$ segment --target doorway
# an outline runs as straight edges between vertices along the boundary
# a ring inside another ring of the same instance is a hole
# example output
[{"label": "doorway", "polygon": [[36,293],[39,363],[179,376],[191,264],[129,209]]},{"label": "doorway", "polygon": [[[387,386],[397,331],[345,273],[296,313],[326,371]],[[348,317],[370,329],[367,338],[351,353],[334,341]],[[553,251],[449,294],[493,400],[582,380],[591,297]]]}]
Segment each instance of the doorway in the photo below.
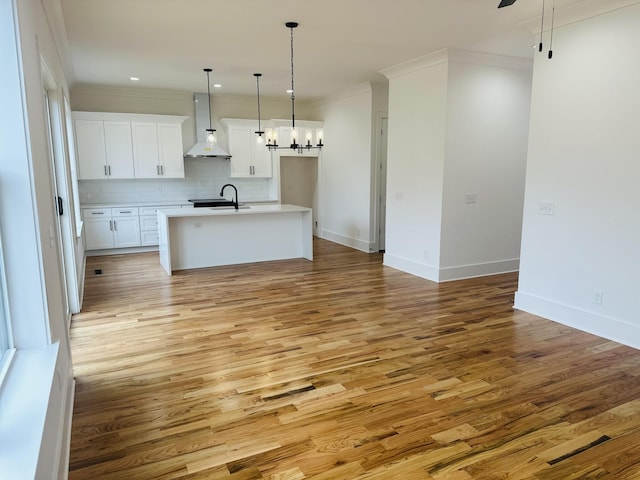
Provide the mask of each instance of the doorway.
[{"label": "doorway", "polygon": [[313,209],[313,222],[314,235],[316,235],[317,223],[318,189],[318,157],[295,156],[280,156],[280,196],[282,204],[291,204]]}]

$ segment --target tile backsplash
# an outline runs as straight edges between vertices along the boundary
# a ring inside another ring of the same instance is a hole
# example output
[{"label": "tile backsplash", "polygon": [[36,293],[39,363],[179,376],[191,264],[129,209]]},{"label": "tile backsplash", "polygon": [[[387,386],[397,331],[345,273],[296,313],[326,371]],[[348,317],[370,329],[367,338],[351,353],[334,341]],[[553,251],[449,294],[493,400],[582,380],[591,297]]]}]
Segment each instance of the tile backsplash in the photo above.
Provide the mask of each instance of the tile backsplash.
[{"label": "tile backsplash", "polygon": [[[81,204],[136,202],[175,201],[185,201],[191,198],[206,198],[217,197],[222,186],[227,183],[233,183],[237,188],[240,202],[275,200],[271,186],[273,179],[253,178],[249,179],[229,178],[230,165],[228,160],[220,159],[189,158],[185,160],[185,179],[173,179],[83,180],[78,182]],[[225,196],[231,199],[232,190],[227,189]]]}]

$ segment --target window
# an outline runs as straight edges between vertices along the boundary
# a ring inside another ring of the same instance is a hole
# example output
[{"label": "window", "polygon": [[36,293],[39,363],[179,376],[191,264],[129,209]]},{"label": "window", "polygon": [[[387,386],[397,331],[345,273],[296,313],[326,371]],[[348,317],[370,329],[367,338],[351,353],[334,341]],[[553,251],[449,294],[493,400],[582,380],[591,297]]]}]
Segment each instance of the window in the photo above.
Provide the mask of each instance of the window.
[{"label": "window", "polygon": [[0,384],[1,384],[7,370],[14,351],[10,332],[10,325],[8,315],[8,310],[6,306],[6,295],[5,297],[6,288],[4,270],[4,265],[1,238],[0,239]]}]

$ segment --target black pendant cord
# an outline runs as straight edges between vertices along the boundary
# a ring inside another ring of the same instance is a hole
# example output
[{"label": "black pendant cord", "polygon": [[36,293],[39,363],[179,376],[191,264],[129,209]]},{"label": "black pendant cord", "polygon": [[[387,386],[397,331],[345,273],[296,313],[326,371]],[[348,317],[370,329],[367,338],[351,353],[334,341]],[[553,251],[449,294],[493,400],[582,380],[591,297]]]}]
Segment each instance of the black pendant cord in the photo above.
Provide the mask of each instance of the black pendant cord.
[{"label": "black pendant cord", "polygon": [[555,0],[553,0],[552,9],[552,20],[550,36],[550,46],[548,54],[548,58],[552,60],[553,54],[553,49],[552,51],[553,45],[554,24],[555,22]]},{"label": "black pendant cord", "polygon": [[[287,22],[286,26],[290,28],[290,38],[291,60],[291,94],[292,116],[292,134],[295,129],[295,96],[294,73],[294,38],[293,29],[297,27],[299,23],[293,22]],[[293,139],[292,147],[297,146],[297,139]]]},{"label": "black pendant cord", "polygon": [[208,132],[213,132],[215,131],[212,127],[211,101],[210,96],[211,96],[210,91],[210,79],[209,77],[212,70],[211,68],[205,68],[204,71],[206,72],[207,78],[208,107],[209,115],[209,127]]},{"label": "black pendant cord", "polygon": [[542,13],[541,26],[540,35],[539,52],[543,52],[543,37],[544,25],[545,5],[545,0],[542,0]]},{"label": "black pendant cord", "polygon": [[263,132],[264,133],[261,129],[261,116],[260,101],[260,97],[259,78],[260,78],[262,74],[260,73],[254,73],[255,78],[256,76],[257,88],[257,98],[258,106],[257,104],[258,116],[258,131],[254,132],[259,136],[262,136]]}]

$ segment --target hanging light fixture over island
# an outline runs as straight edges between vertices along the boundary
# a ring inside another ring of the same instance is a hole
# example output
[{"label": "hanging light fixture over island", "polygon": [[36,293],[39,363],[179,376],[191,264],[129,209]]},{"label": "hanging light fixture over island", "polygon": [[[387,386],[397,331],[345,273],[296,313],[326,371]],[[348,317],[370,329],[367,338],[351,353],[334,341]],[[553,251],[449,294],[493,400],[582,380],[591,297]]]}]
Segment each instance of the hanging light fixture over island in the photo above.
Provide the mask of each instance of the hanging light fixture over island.
[{"label": "hanging light fixture over island", "polygon": [[[286,22],[285,26],[290,29],[291,69],[291,87],[289,91],[291,100],[291,118],[292,122],[291,143],[289,146],[279,146],[277,142],[277,137],[275,129],[267,129],[266,134],[266,145],[269,150],[284,149],[290,149],[300,152],[314,148],[320,149],[324,146],[323,141],[323,133],[322,129],[316,130],[316,145],[312,144],[313,141],[311,132],[307,132],[305,139],[305,143],[298,143],[299,139],[298,133],[295,122],[295,92],[294,69],[294,39],[293,30],[300,25],[296,22]],[[262,133],[260,130],[260,118],[259,121],[259,127],[256,133],[261,140]],[[258,84],[258,112],[260,112],[259,93],[259,81]],[[258,81],[260,74],[255,74]]]}]

